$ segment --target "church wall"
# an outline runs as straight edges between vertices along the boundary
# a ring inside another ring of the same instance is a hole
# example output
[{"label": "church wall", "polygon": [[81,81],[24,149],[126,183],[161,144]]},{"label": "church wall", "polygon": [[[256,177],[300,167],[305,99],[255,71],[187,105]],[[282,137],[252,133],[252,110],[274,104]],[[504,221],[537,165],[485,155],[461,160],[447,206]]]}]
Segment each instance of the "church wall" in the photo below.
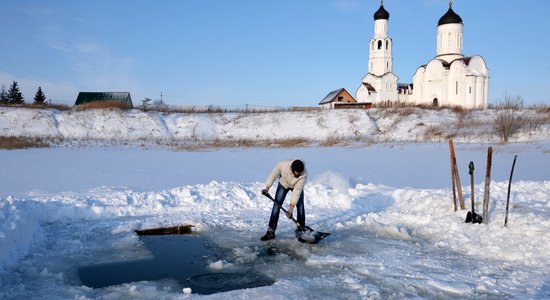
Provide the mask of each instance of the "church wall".
[{"label": "church wall", "polygon": [[413,87],[414,85],[413,93],[411,98],[411,102],[415,104],[421,104],[424,96],[424,84],[425,68],[423,67],[419,67],[421,68],[418,68],[414,76],[413,77]]},{"label": "church wall", "polygon": [[466,83],[467,89],[466,93],[465,106],[470,107],[475,107],[478,105],[476,99],[477,90],[476,89],[476,77],[472,75],[466,77]]},{"label": "church wall", "polygon": [[359,102],[373,102],[373,101],[370,96],[369,93],[368,89],[362,84],[361,84],[356,93],[356,101]]},{"label": "church wall", "polygon": [[453,106],[458,106],[465,105],[466,89],[466,73],[467,71],[466,66],[462,60],[452,62],[449,72],[449,80],[448,89],[449,93],[448,98],[448,105]]}]

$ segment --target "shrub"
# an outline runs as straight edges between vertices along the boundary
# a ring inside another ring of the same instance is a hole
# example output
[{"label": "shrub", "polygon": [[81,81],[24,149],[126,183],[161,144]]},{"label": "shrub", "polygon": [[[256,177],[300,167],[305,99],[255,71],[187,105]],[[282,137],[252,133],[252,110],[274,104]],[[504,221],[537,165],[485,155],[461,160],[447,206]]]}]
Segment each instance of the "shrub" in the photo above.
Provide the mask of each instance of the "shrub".
[{"label": "shrub", "polygon": [[520,114],[520,110],[523,106],[523,99],[519,96],[505,96],[504,102],[499,104],[495,106],[495,114],[494,125],[493,127],[496,133],[501,139],[505,143],[509,141],[510,136],[517,132],[524,126],[525,122],[524,118]]}]

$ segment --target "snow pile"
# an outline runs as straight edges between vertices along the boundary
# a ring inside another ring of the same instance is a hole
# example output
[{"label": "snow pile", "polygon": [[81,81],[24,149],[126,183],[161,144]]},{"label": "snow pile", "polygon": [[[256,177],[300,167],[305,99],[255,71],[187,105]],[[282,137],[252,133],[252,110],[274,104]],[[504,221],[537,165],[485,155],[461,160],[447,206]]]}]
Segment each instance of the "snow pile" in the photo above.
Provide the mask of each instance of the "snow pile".
[{"label": "snow pile", "polygon": [[[507,182],[492,182],[490,225],[464,224],[466,210],[453,212],[450,189],[428,189],[398,188],[377,184],[351,183],[339,174],[328,172],[317,176],[305,189],[309,225],[333,233],[320,248],[295,248],[288,253],[283,253],[273,267],[273,276],[281,276],[275,286],[259,288],[246,293],[246,298],[273,292],[281,296],[281,286],[291,290],[298,287],[292,282],[300,282],[300,286],[329,286],[336,280],[351,297],[382,297],[385,292],[364,284],[366,280],[390,280],[398,265],[412,280],[409,284],[429,290],[427,294],[420,292],[399,294],[395,296],[434,295],[442,291],[447,295],[463,296],[475,294],[500,295],[526,284],[539,286],[545,275],[550,273],[550,182],[523,181],[515,183],[513,201],[508,228],[503,227]],[[28,269],[38,268],[39,278],[24,278],[31,286],[48,278],[55,281],[51,290],[66,296],[135,295],[139,298],[167,293],[157,286],[151,289],[150,284],[126,285],[99,291],[73,285],[77,279],[64,278],[51,264],[64,264],[68,259],[55,258],[75,256],[74,260],[85,261],[91,259],[78,252],[89,243],[99,248],[108,239],[121,251],[137,241],[132,230],[188,223],[195,224],[198,231],[215,236],[219,243],[233,250],[236,259],[213,260],[208,267],[214,270],[230,270],[241,264],[257,261],[260,255],[255,245],[262,245],[257,239],[264,230],[271,207],[259,192],[263,183],[212,182],[201,184],[154,192],[101,188],[82,194],[78,193],[20,198],[9,197],[0,201],[0,264],[2,268],[0,285],[7,287],[0,296],[27,295],[13,288],[19,282],[6,275],[25,255],[30,254],[19,268]],[[491,272],[501,272],[502,264],[520,270],[536,270],[536,278],[501,278],[501,283],[492,281],[492,277],[475,277],[462,283],[451,281],[455,276],[471,276],[470,271],[461,265],[447,277],[431,274],[430,262],[414,261],[418,258],[397,257],[395,252],[402,247],[421,247],[428,257],[444,255],[436,263],[446,262],[457,254],[438,254],[438,252],[457,253],[476,261],[485,260]],[[291,225],[281,218],[278,233],[284,244],[285,236],[293,243]],[[310,271],[294,270],[289,255],[302,259]],[[112,237],[95,233],[97,224],[109,226]],[[55,239],[66,240],[70,235],[74,240],[64,243],[63,247],[48,246]],[[306,272],[337,272],[317,279]],[[321,297],[330,291],[318,291],[310,297]],[[475,186],[476,194],[481,195],[484,185]],[[48,257],[49,263],[38,263],[41,257]],[[53,237],[45,237],[44,228],[52,233]],[[383,257],[377,263],[371,260],[377,255]],[[229,292],[226,297],[237,296],[240,292]],[[115,255],[111,249],[107,259]],[[519,294],[532,295],[528,290]],[[398,244],[383,246],[387,242]],[[55,257],[50,252],[55,249]],[[92,261],[97,262],[95,254]]]},{"label": "snow pile", "polygon": [[[194,144],[231,143],[243,141],[276,141],[294,139],[310,143],[328,144],[364,142],[444,141],[452,136],[457,142],[499,142],[500,139],[494,128],[497,111],[491,110],[456,112],[448,109],[435,110],[412,108],[357,110],[334,110],[291,112],[239,113],[173,113],[145,112],[138,110],[104,110],[70,111],[0,107],[0,136],[36,137],[64,141],[68,143],[92,144],[99,141],[114,144],[134,143],[171,145],[176,144]],[[510,142],[544,141],[550,136],[550,118],[545,110],[525,109],[516,113],[531,121],[522,127],[520,131],[510,137]]]}]

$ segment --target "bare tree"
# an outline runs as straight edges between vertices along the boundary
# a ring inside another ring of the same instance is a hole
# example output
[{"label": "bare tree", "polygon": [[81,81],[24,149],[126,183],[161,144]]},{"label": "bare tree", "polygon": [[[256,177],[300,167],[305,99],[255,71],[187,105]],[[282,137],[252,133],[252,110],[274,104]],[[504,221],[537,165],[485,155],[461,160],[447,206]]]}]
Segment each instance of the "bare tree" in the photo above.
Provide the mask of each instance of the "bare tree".
[{"label": "bare tree", "polygon": [[505,95],[504,102],[498,104],[495,108],[496,114],[495,113],[494,128],[495,132],[496,132],[504,143],[508,142],[510,137],[511,136],[522,128],[524,122],[520,113],[520,111],[523,107],[523,100],[521,96],[511,96]]}]

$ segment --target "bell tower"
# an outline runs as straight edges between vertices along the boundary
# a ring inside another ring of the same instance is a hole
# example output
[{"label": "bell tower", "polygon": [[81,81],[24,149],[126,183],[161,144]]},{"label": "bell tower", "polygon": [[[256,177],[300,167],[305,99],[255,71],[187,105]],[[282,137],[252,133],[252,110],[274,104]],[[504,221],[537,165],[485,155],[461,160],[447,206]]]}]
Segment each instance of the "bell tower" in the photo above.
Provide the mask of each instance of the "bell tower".
[{"label": "bell tower", "polygon": [[369,73],[370,73],[376,76],[381,76],[387,73],[391,73],[393,68],[392,63],[392,41],[388,34],[389,13],[385,9],[383,5],[383,0],[382,0],[381,5],[374,15],[374,35],[370,42],[369,69]]},{"label": "bell tower", "polygon": [[359,102],[370,102],[374,104],[383,102],[385,103],[398,101],[397,84],[398,79],[393,72],[392,41],[388,34],[388,26],[390,14],[385,10],[383,0],[381,0],[381,5],[374,15],[374,35],[369,44],[369,58],[368,73],[363,77],[362,82],[356,93],[356,100]]}]

